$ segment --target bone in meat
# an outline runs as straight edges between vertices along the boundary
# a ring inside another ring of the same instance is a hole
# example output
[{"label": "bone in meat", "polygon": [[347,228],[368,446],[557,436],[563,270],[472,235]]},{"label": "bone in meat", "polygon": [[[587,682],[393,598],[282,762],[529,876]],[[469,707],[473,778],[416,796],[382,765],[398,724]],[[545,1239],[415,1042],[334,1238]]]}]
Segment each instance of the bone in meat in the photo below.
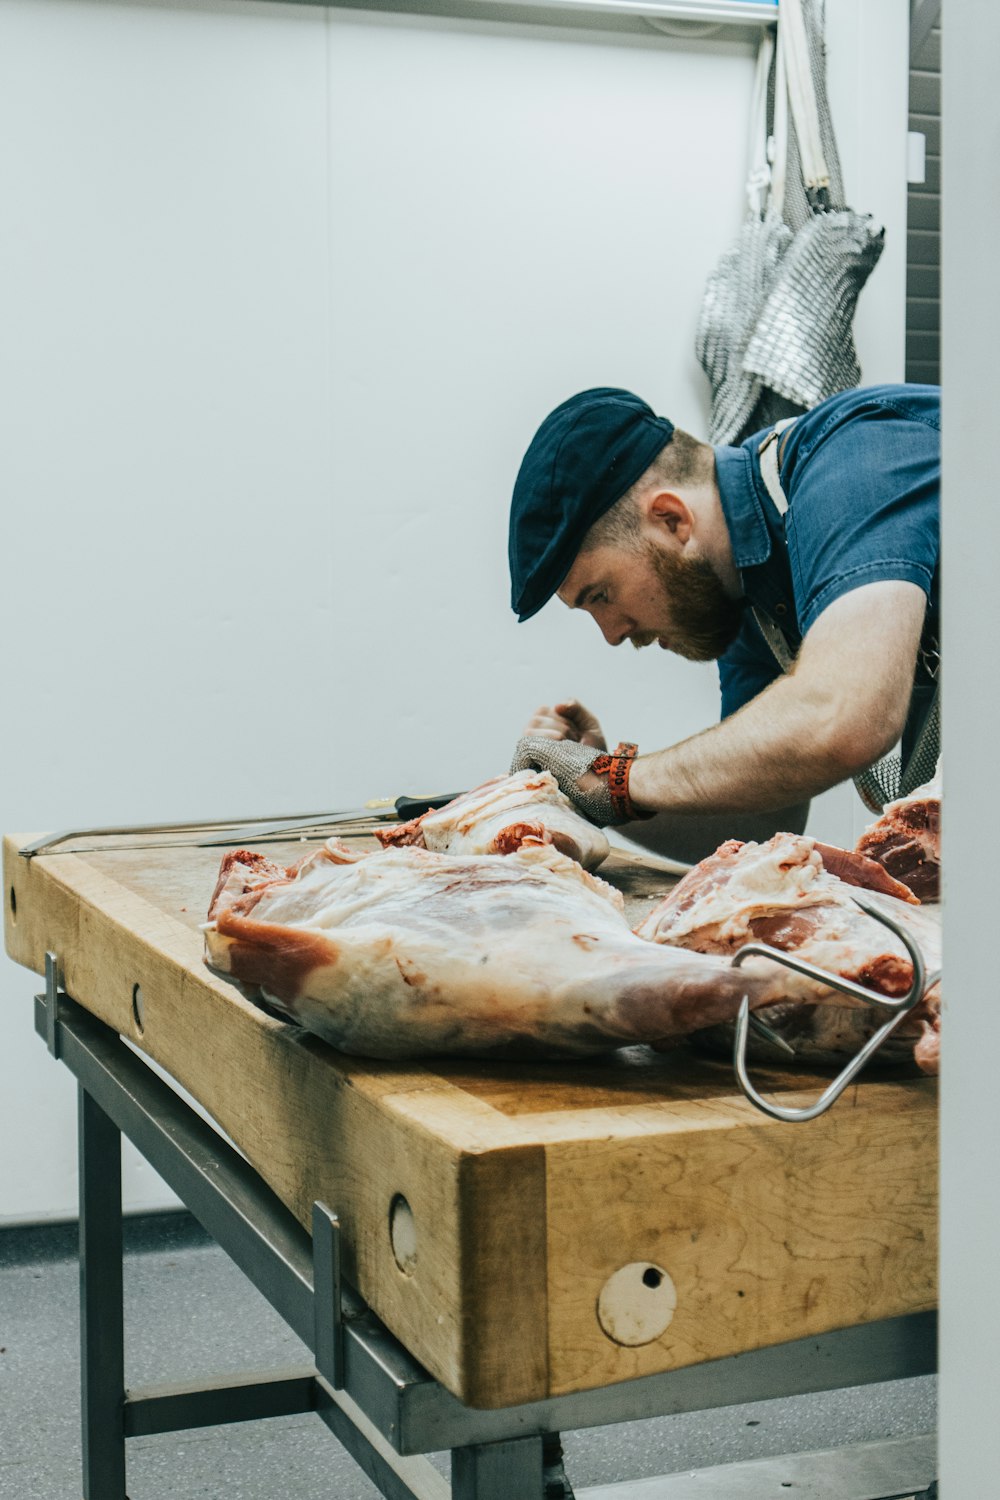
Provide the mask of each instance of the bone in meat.
[{"label": "bone in meat", "polygon": [[[761,941],[894,998],[906,993],[912,981],[912,962],[895,934],[857,907],[851,889],[865,885],[866,899],[880,907],[916,939],[930,973],[940,965],[940,927],[936,911],[886,892],[883,872],[860,857],[784,832],[761,844],[730,841],[693,869],[635,930],[641,937],[707,954],[730,955],[746,942]],[[820,1060],[855,1051],[884,1023],[887,1014],[788,970],[781,1003],[760,1016],[794,1047],[799,1057]],[[886,1059],[913,1056],[925,1071],[937,1072],[939,997],[936,985],[886,1042],[881,1054]],[[704,1038],[709,1043],[731,1045],[729,1033]],[[828,863],[852,876],[849,883],[830,870]],[[768,1056],[767,1048],[754,1045],[754,1052]]]},{"label": "bone in meat", "polygon": [[384,847],[411,845],[435,851],[462,854],[507,854],[528,843],[550,844],[592,871],[609,855],[609,844],[603,832],[577,812],[550,772],[526,770],[511,776],[497,777],[455,798],[442,809],[433,810],[408,823],[375,831]]},{"label": "bone in meat", "polygon": [[887,804],[881,817],[863,833],[856,847],[857,852],[879,863],[924,901],[938,900],[940,892],[941,823],[941,764],[939,760],[934,779],[905,797]]},{"label": "bone in meat", "polygon": [[734,970],[726,960],[646,942],[629,931],[620,894],[550,845],[526,845],[504,858],[442,854],[407,846],[354,858],[334,840],[264,885],[249,870],[247,894],[235,895],[243,853],[225,856],[224,892],[206,928],[206,960],[213,969],[238,981],[247,993],[349,1053],[390,1059],[436,1054],[533,1056],[586,1055],[629,1044],[680,1036],[734,1016],[744,993],[755,1007],[781,998],[784,975],[769,964],[753,975]]}]

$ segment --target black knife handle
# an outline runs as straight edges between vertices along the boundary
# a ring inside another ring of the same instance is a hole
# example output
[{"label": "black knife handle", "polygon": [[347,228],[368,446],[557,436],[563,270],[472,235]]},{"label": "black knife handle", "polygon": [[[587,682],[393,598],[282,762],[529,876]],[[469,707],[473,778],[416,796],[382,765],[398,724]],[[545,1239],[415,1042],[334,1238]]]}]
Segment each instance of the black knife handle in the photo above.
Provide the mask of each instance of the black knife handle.
[{"label": "black knife handle", "polygon": [[442,808],[452,801],[457,796],[462,794],[442,794],[431,797],[417,797],[401,796],[396,799],[394,805],[400,821],[409,821],[431,810]]}]

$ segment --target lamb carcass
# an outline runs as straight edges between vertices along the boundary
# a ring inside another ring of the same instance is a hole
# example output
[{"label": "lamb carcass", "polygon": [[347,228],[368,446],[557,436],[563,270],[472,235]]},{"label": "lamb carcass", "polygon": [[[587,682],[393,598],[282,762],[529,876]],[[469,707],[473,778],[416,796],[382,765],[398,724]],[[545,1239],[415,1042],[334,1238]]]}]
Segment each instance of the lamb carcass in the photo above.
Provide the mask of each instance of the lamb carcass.
[{"label": "lamb carcass", "polygon": [[941,827],[941,765],[939,761],[934,778],[905,797],[887,804],[881,817],[863,833],[856,847],[856,852],[876,861],[924,901],[936,901],[940,893]]},{"label": "lamb carcass", "polygon": [[463,854],[508,854],[526,844],[550,844],[592,871],[609,855],[609,844],[602,830],[580,816],[549,771],[523,771],[514,775],[497,777],[406,824],[375,830],[384,847],[417,846],[436,852]]},{"label": "lamb carcass", "polygon": [[363,855],[332,840],[288,870],[241,850],[225,855],[206,929],[206,960],[213,969],[239,982],[249,996],[351,1053],[389,1059],[439,1054],[539,1057],[590,1054],[644,1041],[661,1041],[734,1017],[745,993],[755,1008],[781,998],[787,975],[768,963],[753,974],[734,969],[726,959],[650,943],[633,934],[624,916],[622,895],[548,843],[525,845],[504,858],[436,853],[413,845]]},{"label": "lamb carcass", "polygon": [[[863,885],[867,901],[885,911],[916,940],[930,973],[940,965],[940,923],[936,912],[919,904],[879,866],[863,858],[796,835],[781,832],[763,844],[730,841],[693,869],[636,929],[637,934],[651,941],[718,956],[731,955],[745,943],[758,940],[895,999],[908,991],[912,980],[912,963],[903,945],[887,927],[861,910],[853,898],[853,890]],[[799,1058],[827,1061],[858,1050],[886,1019],[886,1013],[788,970],[780,1005],[761,1011],[761,1019],[793,1046]],[[936,985],[886,1041],[881,1053],[886,1060],[913,1057],[924,1071],[937,1072],[939,1033],[939,993]],[[710,1046],[730,1046],[729,1030],[702,1038]],[[766,1045],[753,1044],[757,1054],[769,1055]]]}]

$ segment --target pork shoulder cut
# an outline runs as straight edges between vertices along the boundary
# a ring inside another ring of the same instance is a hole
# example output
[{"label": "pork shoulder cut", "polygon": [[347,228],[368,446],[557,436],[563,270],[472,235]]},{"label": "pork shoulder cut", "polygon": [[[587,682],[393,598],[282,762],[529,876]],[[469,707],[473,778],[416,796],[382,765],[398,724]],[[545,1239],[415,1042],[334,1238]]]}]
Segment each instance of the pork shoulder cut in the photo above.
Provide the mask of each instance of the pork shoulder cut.
[{"label": "pork shoulder cut", "polygon": [[527,843],[506,857],[438,853],[415,846],[391,848],[365,856],[332,840],[293,867],[264,869],[261,856],[238,850],[225,855],[205,931],[207,964],[237,982],[251,999],[304,1026],[346,1052],[389,1059],[438,1054],[544,1057],[595,1053],[638,1042],[661,1042],[735,1016],[744,993],[756,1008],[782,997],[787,974],[766,962],[753,974],[734,969],[727,959],[645,941],[629,930],[621,895],[550,844]]},{"label": "pork shoulder cut", "polygon": [[[862,886],[866,900],[885,912],[917,942],[930,974],[940,965],[940,922],[936,911],[916,903],[911,893],[869,860],[801,836],[781,832],[763,844],[730,841],[694,868],[635,930],[648,940],[718,956],[731,955],[745,943],[758,940],[895,999],[908,992],[914,968],[904,946],[886,926],[861,910],[852,896]],[[799,1058],[827,1062],[856,1051],[884,1022],[888,1014],[788,969],[779,1006],[761,1011],[761,1019],[793,1046]],[[879,1054],[886,1060],[913,1057],[926,1072],[937,1072],[940,1004],[936,985],[887,1040]],[[708,1046],[731,1046],[730,1030],[703,1037]],[[767,1045],[754,1043],[751,1054],[770,1056]]]},{"label": "pork shoulder cut", "polygon": [[513,775],[497,777],[406,824],[376,830],[376,836],[385,847],[415,846],[438,852],[461,854],[508,854],[526,844],[549,844],[593,871],[609,854],[609,844],[603,832],[577,812],[550,772],[527,770]]},{"label": "pork shoulder cut", "polygon": [[863,833],[856,847],[857,852],[877,862],[924,901],[937,901],[940,892],[941,828],[941,765],[939,761],[934,778],[905,797],[887,804],[881,817]]}]

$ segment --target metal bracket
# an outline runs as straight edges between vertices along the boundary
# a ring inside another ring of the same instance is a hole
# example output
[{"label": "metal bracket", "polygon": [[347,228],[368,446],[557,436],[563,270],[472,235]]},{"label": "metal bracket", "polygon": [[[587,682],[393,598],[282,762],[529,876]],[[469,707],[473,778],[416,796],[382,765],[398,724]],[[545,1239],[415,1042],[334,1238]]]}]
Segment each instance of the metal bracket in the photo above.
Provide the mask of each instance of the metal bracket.
[{"label": "metal bracket", "polygon": [[313,1302],[314,1320],[314,1355],[318,1372],[333,1389],[342,1389],[344,1385],[344,1334],[342,1305],[340,1224],[336,1215],[323,1203],[315,1201],[312,1215],[314,1290]]},{"label": "metal bracket", "polygon": [[748,956],[761,956],[814,979],[826,986],[892,1013],[812,1105],[800,1110],[772,1104],[755,1089],[749,1078],[746,1055],[751,1019],[748,996],[743,997],[737,1019],[734,1046],[734,1065],[740,1088],[749,1101],[769,1117],[786,1122],[804,1122],[816,1118],[831,1107],[896,1027],[940,979],[939,971],[927,976],[923,956],[912,937],[879,907],[855,895],[852,900],[866,913],[886,926],[900,939],[911,960],[914,976],[905,996],[893,998],[841,977],[764,943],[748,943],[739,949],[731,962],[738,968]]},{"label": "metal bracket", "polygon": [[44,999],[46,1015],[46,1042],[51,1056],[58,1061],[60,1057],[60,998],[59,967],[56,955],[48,950],[45,956],[45,994]]}]

